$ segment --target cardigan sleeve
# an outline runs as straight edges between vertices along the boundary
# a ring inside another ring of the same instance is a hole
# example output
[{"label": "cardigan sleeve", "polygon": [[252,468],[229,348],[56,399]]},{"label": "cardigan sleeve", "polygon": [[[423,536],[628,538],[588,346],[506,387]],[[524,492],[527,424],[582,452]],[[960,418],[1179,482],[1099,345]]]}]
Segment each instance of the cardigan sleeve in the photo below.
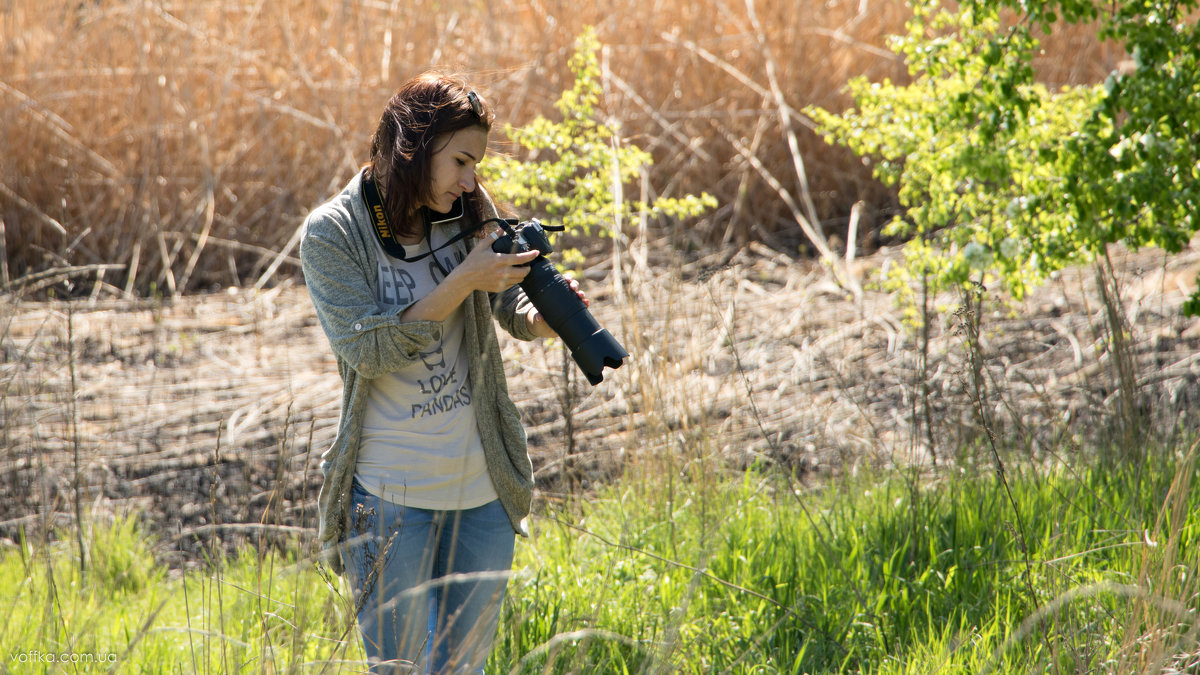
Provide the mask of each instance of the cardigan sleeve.
[{"label": "cardigan sleeve", "polygon": [[530,329],[527,315],[535,310],[533,305],[524,292],[519,286],[513,286],[502,293],[490,296],[492,303],[493,315],[504,330],[517,339],[530,342],[538,337]]},{"label": "cardigan sleeve", "polygon": [[307,218],[300,253],[305,282],[321,325],[336,356],[363,377],[371,379],[402,368],[418,360],[419,352],[441,338],[442,323],[429,321],[403,322],[398,318],[403,306],[385,312],[380,310],[368,279],[376,271],[364,269],[370,263],[366,255],[355,255],[348,216],[333,210],[317,210]]}]

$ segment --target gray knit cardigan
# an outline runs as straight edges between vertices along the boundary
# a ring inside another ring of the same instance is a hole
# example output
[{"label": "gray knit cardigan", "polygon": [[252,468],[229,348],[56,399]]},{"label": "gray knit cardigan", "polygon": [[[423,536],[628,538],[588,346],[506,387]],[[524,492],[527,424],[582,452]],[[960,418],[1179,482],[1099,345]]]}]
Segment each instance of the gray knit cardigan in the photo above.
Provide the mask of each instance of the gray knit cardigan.
[{"label": "gray knit cardigan", "polygon": [[[320,545],[326,561],[337,575],[343,571],[340,550],[349,523],[349,502],[370,380],[417,361],[419,352],[441,337],[442,323],[429,321],[402,322],[399,317],[405,306],[381,312],[376,302],[378,288],[377,255],[369,216],[362,199],[361,172],[336,196],[313,211],[305,220],[300,252],[305,282],[321,325],[331,345],[343,384],[342,404],[336,438],[322,456],[323,483],[318,497]],[[525,433],[519,413],[509,395],[492,316],[513,336],[526,341],[536,337],[529,331],[526,315],[533,307],[516,285],[497,297],[476,290],[464,304],[465,343],[469,356],[469,375],[479,431],[492,483],[516,533],[527,535],[525,520],[530,511],[533,480]],[[474,238],[469,237],[457,244],[464,255]],[[481,191],[488,211],[496,212],[491,200]],[[456,227],[453,222],[440,227]]]}]

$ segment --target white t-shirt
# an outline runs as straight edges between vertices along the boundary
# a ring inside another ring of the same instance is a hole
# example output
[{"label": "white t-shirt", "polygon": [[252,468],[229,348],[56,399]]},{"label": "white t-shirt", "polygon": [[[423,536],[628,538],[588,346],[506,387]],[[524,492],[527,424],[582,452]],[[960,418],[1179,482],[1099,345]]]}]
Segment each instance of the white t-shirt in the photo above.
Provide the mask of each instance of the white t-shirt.
[{"label": "white t-shirt", "polygon": [[[491,482],[477,426],[468,371],[469,358],[465,350],[463,310],[460,305],[443,323],[442,340],[431,344],[416,363],[371,381],[355,475],[368,492],[391,502],[417,508],[445,510],[476,508],[498,498]],[[407,307],[429,293],[445,276],[432,256],[411,263],[390,257],[376,240],[380,292],[376,300],[381,310]],[[447,273],[463,259],[452,247],[434,253]],[[428,239],[405,249],[406,259],[429,251]]]}]

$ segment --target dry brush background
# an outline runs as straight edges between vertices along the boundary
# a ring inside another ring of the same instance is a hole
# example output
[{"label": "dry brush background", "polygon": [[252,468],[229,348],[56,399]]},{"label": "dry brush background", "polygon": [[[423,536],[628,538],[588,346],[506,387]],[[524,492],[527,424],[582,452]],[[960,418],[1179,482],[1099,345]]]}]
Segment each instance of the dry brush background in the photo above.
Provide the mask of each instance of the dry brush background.
[{"label": "dry brush background", "polygon": [[[179,560],[195,560],[208,547],[312,528],[319,455],[335,429],[341,384],[297,273],[292,243],[302,216],[357,170],[378,109],[396,82],[433,66],[465,71],[497,102],[502,119],[518,124],[545,113],[567,83],[566,59],[582,27],[595,24],[604,47],[606,109],[629,139],[654,152],[650,189],[657,194],[709,191],[722,208],[695,223],[656,223],[616,256],[596,248],[585,276],[596,315],[633,354],[628,364],[594,389],[580,383],[555,347],[505,342],[511,388],[528,421],[541,503],[634,468],[688,473],[767,462],[813,475],[865,466],[973,462],[982,432],[966,373],[966,350],[952,314],[932,326],[928,349],[885,295],[869,289],[857,299],[831,283],[825,267],[804,260],[800,229],[762,171],[794,194],[803,189],[768,73],[772,69],[787,108],[844,105],[839,88],[851,76],[903,78],[903,67],[883,47],[908,14],[902,3],[873,0],[718,0],[591,3],[392,0],[247,2],[0,0],[0,285],[0,447],[0,538],[15,539],[22,527],[70,526],[77,500],[94,514],[139,508]],[[989,296],[983,321],[988,400],[998,431],[1038,459],[1110,432],[1116,383],[1101,302],[1088,269],[1065,272],[1017,308]],[[1177,310],[1199,263],[1192,251],[1168,260],[1146,251],[1117,256],[1143,407],[1164,428],[1186,427],[1198,402],[1200,327]],[[823,231],[838,251],[875,251],[880,224],[896,204],[862,160],[823,143],[798,115],[790,115]],[[1064,31],[1049,41],[1040,72],[1048,82],[1095,81],[1120,59],[1081,31]],[[887,249],[853,260],[853,273],[865,280],[895,258]],[[852,204],[866,203],[855,248],[845,242]],[[74,300],[31,300],[66,279],[72,280]]]},{"label": "dry brush background", "polygon": [[[1,283],[24,279],[33,271],[68,270],[98,292],[205,289],[268,284],[281,265],[292,273],[288,244],[305,212],[342,185],[361,163],[380,108],[398,82],[432,67],[466,72],[496,103],[500,119],[519,125],[539,114],[553,116],[552,103],[569,83],[566,61],[578,33],[593,24],[603,45],[605,108],[630,140],[652,151],[656,161],[648,185],[657,194],[710,192],[722,201],[718,212],[675,233],[674,242],[702,246],[759,241],[790,254],[806,246],[794,219],[756,164],[796,197],[804,187],[785,139],[782,111],[787,108],[819,221],[829,238],[844,240],[852,203],[867,203],[858,244],[870,249],[895,202],[860,159],[824,143],[797,111],[809,103],[835,109],[846,103],[841,88],[850,76],[903,78],[904,67],[886,48],[886,35],[900,32],[909,13],[904,3],[890,0],[616,0],[607,3],[394,0],[188,2],[165,0],[6,0],[0,4],[0,161]],[[1040,68],[1050,82],[1098,81],[1114,69],[1118,57],[1082,30],[1069,30],[1050,38]]]}]

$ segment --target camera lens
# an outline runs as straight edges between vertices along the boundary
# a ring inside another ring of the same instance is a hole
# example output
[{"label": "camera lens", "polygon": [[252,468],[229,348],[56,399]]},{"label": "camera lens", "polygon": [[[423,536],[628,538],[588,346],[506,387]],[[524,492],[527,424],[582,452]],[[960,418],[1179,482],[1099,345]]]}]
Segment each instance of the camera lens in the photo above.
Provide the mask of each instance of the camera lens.
[{"label": "camera lens", "polygon": [[[568,348],[576,362],[592,385],[599,384],[603,379],[603,367],[619,368],[628,354],[612,335],[600,326],[568,282],[544,256],[553,250],[541,224],[536,219],[518,225],[515,229],[504,227],[509,233],[499,237],[492,244],[493,251],[500,253],[516,253],[537,249],[541,254],[529,264],[530,271],[520,285],[529,299]],[[563,228],[548,228],[556,231]]]},{"label": "camera lens", "polygon": [[531,270],[521,285],[531,301],[567,346],[576,362],[593,386],[603,381],[603,367],[618,368],[629,354],[595,319],[565,278],[557,272],[548,260],[540,256],[531,263]]}]

